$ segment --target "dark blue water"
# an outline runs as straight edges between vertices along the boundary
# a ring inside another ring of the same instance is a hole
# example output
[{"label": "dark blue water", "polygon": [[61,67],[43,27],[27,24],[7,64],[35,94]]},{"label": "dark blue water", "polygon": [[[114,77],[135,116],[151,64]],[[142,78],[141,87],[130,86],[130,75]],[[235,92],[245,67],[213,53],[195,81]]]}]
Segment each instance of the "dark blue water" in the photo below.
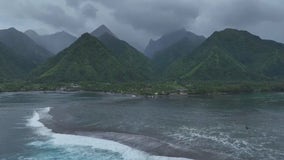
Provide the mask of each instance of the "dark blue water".
[{"label": "dark blue water", "polygon": [[27,160],[78,159],[120,160],[127,159],[131,160],[162,159],[178,159],[173,157],[183,157],[189,159],[215,159],[219,160],[234,159],[239,160],[243,159],[256,160],[274,160],[284,159],[284,94],[280,93],[247,94],[239,95],[199,96],[149,98],[143,97],[136,97],[129,95],[117,95],[82,92],[75,93],[35,92],[27,93],[0,93],[0,160],[12,159]]}]

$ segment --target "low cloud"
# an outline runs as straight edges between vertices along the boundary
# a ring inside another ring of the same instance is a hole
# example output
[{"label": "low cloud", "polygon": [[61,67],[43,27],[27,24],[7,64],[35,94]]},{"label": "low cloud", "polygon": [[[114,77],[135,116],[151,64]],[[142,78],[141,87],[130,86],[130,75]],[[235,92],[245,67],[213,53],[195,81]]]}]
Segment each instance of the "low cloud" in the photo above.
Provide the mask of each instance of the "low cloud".
[{"label": "low cloud", "polygon": [[78,36],[84,32],[90,32],[101,24],[105,24],[117,34],[120,38],[125,40],[136,46],[138,49],[142,50],[150,38],[157,38],[163,34],[181,28],[185,28],[198,34],[208,36],[216,30],[221,30],[225,28],[233,28],[247,30],[262,37],[284,42],[284,34],[283,30],[284,18],[284,1],[280,0],[266,1],[268,0],[202,0],[198,1],[194,0],[123,0],[116,1],[106,0],[59,0],[55,1],[43,0],[39,1],[35,0],[16,0],[12,1],[0,1],[0,27],[11,26],[22,29],[28,29],[45,30],[48,32],[52,32],[60,30],[66,30]]}]

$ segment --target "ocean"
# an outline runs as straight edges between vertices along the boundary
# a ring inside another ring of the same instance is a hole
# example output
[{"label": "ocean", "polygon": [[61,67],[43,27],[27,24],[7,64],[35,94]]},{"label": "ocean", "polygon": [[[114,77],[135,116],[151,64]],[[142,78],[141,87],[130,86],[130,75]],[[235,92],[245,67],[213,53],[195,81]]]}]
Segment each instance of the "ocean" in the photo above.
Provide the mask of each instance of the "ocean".
[{"label": "ocean", "polygon": [[181,96],[168,96],[150,97],[102,93],[85,92],[12,92],[10,93],[0,93],[0,160],[78,160],[82,159],[87,160],[186,160],[190,159],[203,160],[274,160],[284,159],[284,93],[262,93],[233,95]]}]

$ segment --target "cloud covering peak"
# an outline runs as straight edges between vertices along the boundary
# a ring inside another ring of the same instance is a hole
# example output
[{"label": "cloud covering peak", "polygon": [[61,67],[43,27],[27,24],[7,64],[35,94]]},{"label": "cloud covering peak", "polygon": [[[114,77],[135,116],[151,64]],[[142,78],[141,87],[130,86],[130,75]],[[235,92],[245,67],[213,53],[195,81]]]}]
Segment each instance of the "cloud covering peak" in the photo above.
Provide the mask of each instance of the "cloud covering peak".
[{"label": "cloud covering peak", "polygon": [[105,24],[119,37],[126,40],[139,49],[142,50],[148,42],[151,37],[156,38],[168,32],[183,28],[202,35],[208,36],[216,30],[221,30],[225,28],[233,28],[247,30],[264,38],[284,42],[284,1],[280,0],[266,1],[268,0],[197,0],[131,0],[58,0],[54,1],[46,0],[14,0],[12,1],[0,1],[0,28],[4,28],[15,27],[21,30],[33,29],[39,32],[48,33],[65,30],[78,36],[85,32],[90,32],[102,24]]}]

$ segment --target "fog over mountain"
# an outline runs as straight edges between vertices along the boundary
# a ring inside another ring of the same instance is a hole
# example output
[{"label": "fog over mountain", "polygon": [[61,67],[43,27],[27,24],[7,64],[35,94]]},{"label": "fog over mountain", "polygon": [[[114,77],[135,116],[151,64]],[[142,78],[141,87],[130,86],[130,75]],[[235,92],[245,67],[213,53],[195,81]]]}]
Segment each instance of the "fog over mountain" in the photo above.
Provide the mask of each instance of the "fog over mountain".
[{"label": "fog over mountain", "polygon": [[284,42],[284,32],[283,28],[284,24],[284,2],[281,0],[275,0],[271,1],[263,0],[202,0],[198,1],[192,0],[121,0],[117,1],[97,0],[55,0],[57,1],[43,0],[39,1],[35,0],[15,0],[11,1],[0,1],[0,29],[14,27],[22,31],[30,29],[34,30],[40,34],[48,34],[57,32],[63,30],[79,37],[83,32],[91,32],[101,24],[105,24],[116,35],[142,51],[151,38],[156,39],[165,34],[183,27],[194,33],[208,37],[216,30],[222,30],[225,28],[233,28],[247,30],[266,39],[272,39],[280,42]]},{"label": "fog over mountain", "polygon": [[104,25],[102,25],[99,27],[91,33],[92,35],[96,37],[100,37],[107,33],[108,34],[112,36],[116,37],[115,34],[114,34]]},{"label": "fog over mountain", "polygon": [[[180,30],[175,31],[164,35],[159,39],[155,41],[151,39],[149,42],[149,43],[145,49],[145,54],[149,57],[154,57],[156,53],[168,48],[175,44],[184,39],[188,39],[191,43],[187,44],[187,45],[192,47],[192,49],[199,45],[206,39],[205,37],[196,35],[193,33],[189,32],[184,29],[180,29]],[[191,45],[194,43],[195,45]],[[192,46],[196,46],[194,47]]]},{"label": "fog over mountain", "polygon": [[52,53],[55,54],[59,53],[59,52],[68,47],[74,42],[77,38],[70,34],[64,31],[59,32],[47,35],[40,35],[35,32],[36,31],[30,30],[25,31],[26,36],[27,35],[37,43]]}]

